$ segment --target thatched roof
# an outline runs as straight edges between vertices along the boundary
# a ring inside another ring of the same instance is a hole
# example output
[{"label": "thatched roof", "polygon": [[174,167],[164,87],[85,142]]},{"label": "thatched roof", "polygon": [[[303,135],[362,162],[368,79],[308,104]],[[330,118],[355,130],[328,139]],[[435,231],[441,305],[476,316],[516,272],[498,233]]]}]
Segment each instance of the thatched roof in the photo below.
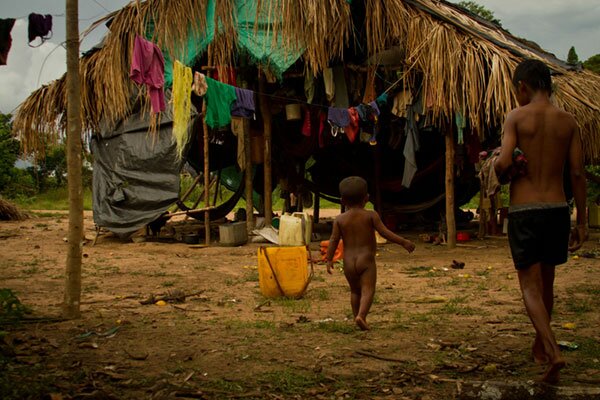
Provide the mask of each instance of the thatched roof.
[{"label": "thatched roof", "polygon": [[[366,33],[366,59],[373,59],[385,49],[399,45],[406,56],[400,61],[407,75],[409,83],[416,84],[414,71],[421,71],[423,90],[434,95],[433,118],[448,119],[457,111],[462,111],[468,119],[472,128],[482,135],[486,127],[501,125],[508,111],[517,105],[511,89],[511,75],[517,64],[525,58],[541,59],[554,71],[556,103],[575,115],[580,126],[587,160],[600,160],[600,76],[590,72],[573,70],[562,61],[502,29],[452,4],[438,0],[353,0],[352,5],[346,0],[256,0],[256,10],[262,21],[267,20],[274,42],[281,43],[288,52],[301,52],[307,71],[316,74],[335,60],[343,59],[345,50],[357,45],[355,8],[360,4],[364,14],[360,19]],[[136,91],[128,76],[131,50],[136,32],[143,32],[149,21],[154,24],[154,40],[171,59],[186,57],[181,50],[189,35],[202,34],[207,25],[206,12],[211,3],[216,5],[214,26],[220,26],[212,41],[212,65],[229,65],[238,49],[236,0],[169,0],[148,0],[143,2],[134,2],[104,19],[111,19],[110,30],[101,48],[81,58],[83,119],[85,129],[95,131],[101,120],[116,121],[128,115]],[[20,137],[26,152],[41,149],[43,141],[56,137],[65,120],[65,76],[33,92],[17,111],[13,130]]]}]

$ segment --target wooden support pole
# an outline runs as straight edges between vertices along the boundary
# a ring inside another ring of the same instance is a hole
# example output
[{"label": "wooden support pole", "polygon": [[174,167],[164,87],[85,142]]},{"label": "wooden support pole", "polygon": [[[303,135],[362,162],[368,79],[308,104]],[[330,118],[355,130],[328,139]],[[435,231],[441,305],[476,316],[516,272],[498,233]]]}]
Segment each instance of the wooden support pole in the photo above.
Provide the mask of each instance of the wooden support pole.
[{"label": "wooden support pole", "polygon": [[374,192],[375,202],[375,209],[381,218],[383,218],[383,214],[381,192],[381,149],[379,144],[376,144],[373,149],[374,153],[375,169],[374,183],[375,187],[374,186],[375,194]]},{"label": "wooden support pole", "polygon": [[266,95],[266,79],[264,74],[261,70],[259,80],[259,99],[261,115],[263,120],[264,136],[264,193],[263,197],[264,201],[265,225],[270,226],[272,222],[272,181],[271,158],[271,144],[272,140],[271,136],[272,118],[268,99]]},{"label": "wooden support pole", "polygon": [[314,223],[318,223],[320,218],[320,193],[315,191],[314,196],[314,210],[313,221]]},{"label": "wooden support pole", "polygon": [[454,145],[454,140],[451,127],[445,136],[446,154],[445,182],[446,204],[447,245],[450,250],[456,247],[456,234],[455,211],[454,175],[454,152],[455,154]]},{"label": "wooden support pole", "polygon": [[246,211],[247,233],[251,234],[254,229],[254,224],[253,187],[252,160],[250,128],[250,120],[244,118],[243,122],[244,148],[244,154],[245,164],[244,169],[245,189]]},{"label": "wooden support pole", "polygon": [[78,0],[66,0],[66,26],[67,68],[66,86],[67,92],[67,162],[69,205],[68,245],[67,251],[65,289],[62,311],[65,318],[80,318],[81,276],[82,254],[82,246],[84,234],[82,175],[82,153],[81,132],[82,128],[81,113],[81,98],[79,64],[79,36],[78,13]]}]

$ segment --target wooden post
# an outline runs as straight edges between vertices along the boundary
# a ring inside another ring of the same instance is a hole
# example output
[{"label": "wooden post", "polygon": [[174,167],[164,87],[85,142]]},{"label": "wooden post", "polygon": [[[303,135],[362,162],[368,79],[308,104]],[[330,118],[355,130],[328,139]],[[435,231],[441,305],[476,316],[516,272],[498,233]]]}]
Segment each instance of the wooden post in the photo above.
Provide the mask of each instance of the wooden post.
[{"label": "wooden post", "polygon": [[450,250],[456,247],[456,228],[455,217],[454,168],[454,141],[452,128],[451,127],[445,136],[446,153],[445,156],[446,160],[445,171],[446,212],[447,239],[447,245]]},{"label": "wooden post", "polygon": [[375,209],[381,218],[383,218],[383,214],[381,194],[381,152],[380,145],[376,144],[374,147],[375,174],[374,180],[375,190]]},{"label": "wooden post", "polygon": [[264,201],[265,225],[269,226],[272,222],[272,181],[271,158],[271,120],[272,118],[268,99],[266,95],[266,81],[264,73],[260,70],[259,85],[259,97],[260,109],[263,121],[264,134],[264,193],[263,197]]},{"label": "wooden post", "polygon": [[252,160],[250,128],[250,122],[247,118],[243,120],[243,125],[245,164],[244,170],[245,188],[246,212],[247,231],[250,235],[254,229],[254,220],[253,191]]},{"label": "wooden post", "polygon": [[66,0],[66,19],[67,73],[66,79],[67,97],[67,153],[69,208],[68,242],[66,266],[66,277],[63,308],[63,314],[65,318],[80,318],[81,274],[83,230],[83,211],[82,168],[82,155],[81,132],[82,128],[81,113],[81,98],[79,64],[79,38],[78,15],[78,0]]},{"label": "wooden post", "polygon": [[[210,245],[210,189],[210,178],[209,155],[209,136],[208,127],[206,123],[206,112],[207,108],[206,103],[206,97],[204,97],[202,106],[203,126],[203,150],[204,172],[204,207],[206,210],[204,214],[205,240],[206,246]],[[208,59],[211,63],[211,47],[209,44],[208,53]],[[206,77],[210,77],[210,71],[207,71]]]}]

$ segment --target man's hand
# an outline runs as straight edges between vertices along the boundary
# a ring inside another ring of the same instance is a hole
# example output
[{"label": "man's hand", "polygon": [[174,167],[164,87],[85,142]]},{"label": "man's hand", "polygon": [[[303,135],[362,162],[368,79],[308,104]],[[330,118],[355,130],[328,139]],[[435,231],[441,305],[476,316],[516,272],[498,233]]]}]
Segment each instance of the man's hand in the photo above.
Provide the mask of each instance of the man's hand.
[{"label": "man's hand", "polygon": [[587,227],[584,225],[579,225],[572,229],[569,242],[569,251],[573,252],[579,249],[588,238],[589,235]]},{"label": "man's hand", "polygon": [[334,268],[333,266],[333,262],[332,260],[328,260],[327,263],[327,270],[328,274],[332,274]]}]

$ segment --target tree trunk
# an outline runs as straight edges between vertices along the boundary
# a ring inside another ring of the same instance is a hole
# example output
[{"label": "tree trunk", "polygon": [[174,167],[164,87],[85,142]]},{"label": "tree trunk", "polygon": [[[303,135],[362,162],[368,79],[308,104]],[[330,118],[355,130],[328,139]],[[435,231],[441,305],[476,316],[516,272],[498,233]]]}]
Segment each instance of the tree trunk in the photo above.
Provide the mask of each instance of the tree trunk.
[{"label": "tree trunk", "polygon": [[67,167],[69,202],[68,246],[66,268],[66,282],[64,295],[63,314],[65,318],[78,318],[80,314],[81,276],[83,229],[83,205],[82,184],[81,103],[79,64],[78,0],[66,0],[66,20],[67,74],[66,80],[67,94]]},{"label": "tree trunk", "polygon": [[260,109],[263,121],[264,133],[264,199],[265,226],[270,226],[272,222],[272,181],[271,158],[271,123],[272,118],[268,99],[266,95],[266,79],[263,73],[261,71],[259,81],[259,97]]},{"label": "tree trunk", "polygon": [[445,153],[446,157],[445,180],[446,204],[447,245],[450,250],[456,247],[456,233],[455,214],[454,171],[454,143],[452,131],[451,129],[445,136],[446,151]]}]

